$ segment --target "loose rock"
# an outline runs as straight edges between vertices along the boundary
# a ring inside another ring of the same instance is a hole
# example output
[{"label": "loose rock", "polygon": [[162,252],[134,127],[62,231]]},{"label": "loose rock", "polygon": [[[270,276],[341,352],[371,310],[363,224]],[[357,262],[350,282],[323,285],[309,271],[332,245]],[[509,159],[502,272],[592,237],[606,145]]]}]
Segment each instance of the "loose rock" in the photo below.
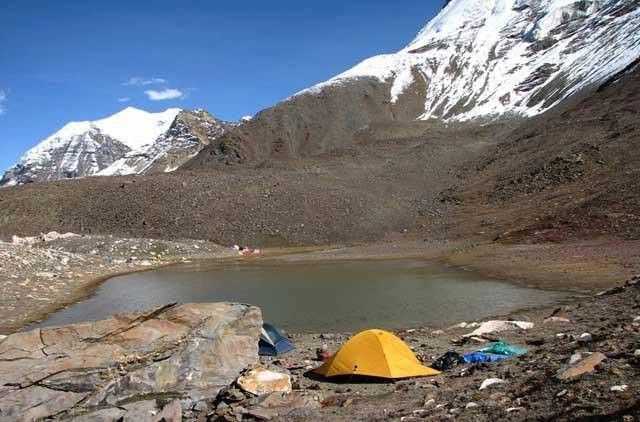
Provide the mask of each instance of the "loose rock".
[{"label": "loose rock", "polygon": [[277,392],[290,393],[292,389],[291,379],[290,375],[268,370],[262,367],[255,367],[239,377],[237,381],[238,386],[245,391],[258,396]]},{"label": "loose rock", "polygon": [[623,392],[627,390],[628,389],[628,385],[615,385],[617,386],[612,386],[610,389],[610,391],[615,392]]},{"label": "loose rock", "polygon": [[507,383],[505,382],[507,381],[497,378],[491,378],[484,380],[479,388],[479,390],[483,390],[488,388],[494,385]]},{"label": "loose rock", "polygon": [[587,343],[592,341],[593,340],[593,336],[589,333],[583,333],[578,337],[578,341],[582,343]]},{"label": "loose rock", "polygon": [[[590,354],[589,356],[580,359],[573,363],[570,363],[568,368],[559,371],[557,378],[561,380],[573,380],[585,374],[593,372],[600,363],[606,359],[606,356],[601,353],[598,352]],[[576,355],[572,356],[572,362],[574,359]]]},{"label": "loose rock", "polygon": [[571,320],[567,318],[563,317],[552,316],[552,317],[547,318],[542,322],[545,323],[571,323]]}]

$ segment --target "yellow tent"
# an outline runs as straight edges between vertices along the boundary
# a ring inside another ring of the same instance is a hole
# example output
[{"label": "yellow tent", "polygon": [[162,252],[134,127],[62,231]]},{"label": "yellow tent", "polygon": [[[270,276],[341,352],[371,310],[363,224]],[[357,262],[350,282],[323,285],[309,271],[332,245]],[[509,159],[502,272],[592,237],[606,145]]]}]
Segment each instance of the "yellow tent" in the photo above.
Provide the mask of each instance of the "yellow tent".
[{"label": "yellow tent", "polygon": [[321,366],[313,371],[326,377],[342,375],[360,375],[394,379],[401,378],[436,375],[440,372],[421,364],[407,345],[400,339],[391,333],[382,330],[374,329],[361,332],[350,339],[343,347]]}]

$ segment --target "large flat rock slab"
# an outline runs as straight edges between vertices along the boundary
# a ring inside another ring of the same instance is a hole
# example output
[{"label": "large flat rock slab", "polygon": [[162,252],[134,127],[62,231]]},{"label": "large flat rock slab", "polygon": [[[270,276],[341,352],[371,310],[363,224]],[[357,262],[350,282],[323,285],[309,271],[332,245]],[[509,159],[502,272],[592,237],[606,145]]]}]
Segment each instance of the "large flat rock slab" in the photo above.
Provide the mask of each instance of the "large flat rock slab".
[{"label": "large flat rock slab", "polygon": [[262,321],[260,309],[249,305],[226,303],[169,305],[143,312],[116,316],[99,322],[38,329],[11,335],[0,341],[0,421],[31,420],[44,418],[67,419],[96,411],[110,413],[106,409],[149,400],[149,398],[203,400],[215,397],[221,388],[232,383],[243,369],[258,362],[258,342]]}]

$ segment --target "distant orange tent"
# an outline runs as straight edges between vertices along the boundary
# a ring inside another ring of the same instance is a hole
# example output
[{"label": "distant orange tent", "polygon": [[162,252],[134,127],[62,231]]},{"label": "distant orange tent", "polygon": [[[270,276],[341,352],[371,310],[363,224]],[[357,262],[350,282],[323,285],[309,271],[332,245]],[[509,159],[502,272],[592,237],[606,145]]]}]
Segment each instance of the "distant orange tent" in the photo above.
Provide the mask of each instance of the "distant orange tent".
[{"label": "distant orange tent", "polygon": [[313,371],[326,377],[345,375],[353,375],[368,376],[392,379],[437,375],[441,372],[421,364],[410,349],[403,341],[393,334],[382,330],[374,329],[361,332],[351,338],[343,347],[321,366]]}]

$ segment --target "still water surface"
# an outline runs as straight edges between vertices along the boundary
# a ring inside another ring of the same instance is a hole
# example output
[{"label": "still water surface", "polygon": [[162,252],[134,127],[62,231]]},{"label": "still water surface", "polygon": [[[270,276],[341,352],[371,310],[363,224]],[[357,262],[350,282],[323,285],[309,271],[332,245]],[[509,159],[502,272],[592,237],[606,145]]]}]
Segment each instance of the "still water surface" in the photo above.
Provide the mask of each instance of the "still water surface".
[{"label": "still water surface", "polygon": [[558,303],[568,296],[567,292],[542,290],[522,287],[481,276],[477,273],[416,260],[327,262],[319,263],[295,263],[270,260],[246,260],[230,262],[201,262],[115,277],[103,283],[92,297],[54,314],[40,326],[58,325],[102,319],[115,313],[141,310],[172,302],[180,303],[230,301],[254,304],[262,308],[264,320],[294,332],[323,332],[354,331],[372,327],[389,329],[431,325],[442,325],[507,313],[521,308]]}]

